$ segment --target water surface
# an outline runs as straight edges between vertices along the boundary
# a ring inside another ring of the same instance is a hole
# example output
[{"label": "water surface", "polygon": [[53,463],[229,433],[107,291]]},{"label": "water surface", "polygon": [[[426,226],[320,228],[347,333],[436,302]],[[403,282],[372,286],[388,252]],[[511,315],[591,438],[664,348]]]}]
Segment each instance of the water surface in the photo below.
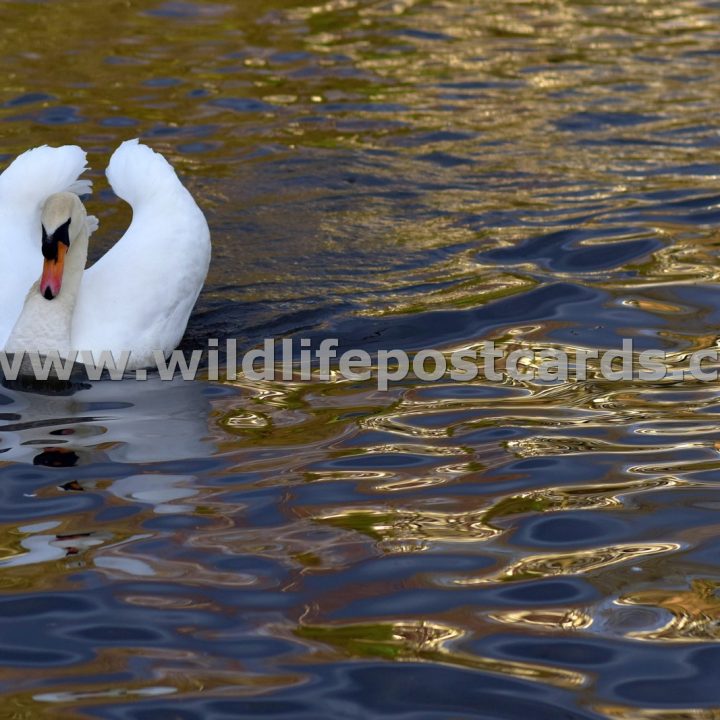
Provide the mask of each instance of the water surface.
[{"label": "water surface", "polygon": [[[720,714],[719,392],[715,383],[609,382],[592,375],[586,382],[545,385],[406,381],[381,394],[368,382],[95,383],[63,395],[0,390],[0,686],[5,716],[122,719],[329,718],[710,719]],[[624,337],[677,356],[714,345],[720,316],[718,287],[720,4],[707,1],[611,3],[384,0],[87,3],[5,1],[0,8],[2,160],[37,144],[79,143],[88,151],[97,193],[86,204],[101,219],[95,258],[116,239],[130,216],[101,175],[110,153],[123,140],[137,135],[170,158],[207,214],[214,238],[214,263],[183,346],[194,348],[210,337],[235,337],[246,350],[268,337],[333,336],[359,348],[456,349],[489,340],[539,348],[617,348]]]}]

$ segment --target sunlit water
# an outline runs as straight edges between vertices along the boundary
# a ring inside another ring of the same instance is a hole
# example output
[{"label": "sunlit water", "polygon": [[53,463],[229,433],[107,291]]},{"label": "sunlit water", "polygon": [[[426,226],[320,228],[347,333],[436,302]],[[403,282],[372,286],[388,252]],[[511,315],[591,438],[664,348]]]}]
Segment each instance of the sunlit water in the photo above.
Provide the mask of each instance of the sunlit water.
[{"label": "sunlit water", "polygon": [[[579,383],[402,383],[381,394],[369,382],[96,383],[62,395],[0,390],[0,683],[2,718],[217,719],[244,717],[321,719],[596,718],[671,720],[720,717],[720,421],[720,392],[714,383],[609,383],[593,375]],[[208,337],[235,337],[246,350],[268,337],[333,336],[359,348],[455,349],[494,339],[519,347],[616,348],[624,338],[675,354],[713,346],[720,321],[716,228],[720,221],[720,3],[691,1],[618,3],[383,0],[86,3],[60,0],[0,4],[1,130],[3,160],[32,145],[80,142],[89,152],[97,191],[87,207],[102,220],[95,257],[116,238],[130,215],[101,177],[108,155],[121,140],[138,135],[169,156],[208,215],[214,238],[214,263],[183,347],[201,346]]]}]

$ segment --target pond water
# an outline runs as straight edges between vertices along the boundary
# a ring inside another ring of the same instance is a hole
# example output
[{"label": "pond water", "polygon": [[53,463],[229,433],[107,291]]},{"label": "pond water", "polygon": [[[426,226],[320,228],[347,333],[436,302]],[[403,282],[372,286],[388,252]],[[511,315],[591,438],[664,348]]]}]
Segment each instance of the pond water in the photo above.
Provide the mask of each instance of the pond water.
[{"label": "pond water", "polygon": [[[61,395],[0,389],[0,683],[4,717],[140,720],[259,718],[355,719],[592,718],[672,720],[720,717],[720,391],[716,383],[609,381],[591,375],[585,382],[401,382],[384,393],[363,382],[98,382]],[[130,217],[102,177],[109,154],[123,139],[138,136],[168,156],[206,212],[215,242],[212,268],[182,347],[232,336],[245,351],[269,337],[336,336],[359,348],[458,349],[488,340],[539,348],[618,348],[623,337],[677,356],[715,344],[720,312],[717,257],[720,217],[720,2],[688,0],[628,2],[477,0],[245,0],[241,2],[9,1],[0,4],[0,133],[4,163],[31,145],[79,143],[88,151],[97,193],[86,204],[101,220],[94,258],[115,240]]]}]

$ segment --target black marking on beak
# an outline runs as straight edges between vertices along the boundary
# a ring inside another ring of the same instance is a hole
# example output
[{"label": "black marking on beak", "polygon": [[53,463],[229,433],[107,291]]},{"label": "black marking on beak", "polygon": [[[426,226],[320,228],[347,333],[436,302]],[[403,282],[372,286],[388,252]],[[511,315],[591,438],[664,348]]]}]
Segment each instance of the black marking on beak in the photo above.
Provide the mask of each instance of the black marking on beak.
[{"label": "black marking on beak", "polygon": [[51,287],[46,287],[43,297],[47,300],[51,300],[55,297],[54,296],[50,288]]},{"label": "black marking on beak", "polygon": [[72,219],[69,219],[57,228],[52,234],[48,235],[44,226],[42,226],[42,252],[44,259],[52,261],[57,261],[58,257],[58,243],[61,242],[69,248],[70,244],[69,235],[69,226]]}]

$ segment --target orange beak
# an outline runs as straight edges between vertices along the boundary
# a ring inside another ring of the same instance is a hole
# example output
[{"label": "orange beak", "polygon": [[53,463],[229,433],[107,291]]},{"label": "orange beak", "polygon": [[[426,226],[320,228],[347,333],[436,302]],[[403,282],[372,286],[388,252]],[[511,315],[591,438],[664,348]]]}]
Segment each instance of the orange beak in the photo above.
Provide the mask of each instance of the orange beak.
[{"label": "orange beak", "polygon": [[54,259],[45,259],[40,284],[40,292],[47,300],[51,300],[59,294],[62,283],[65,255],[68,248],[63,242],[57,242],[57,257]]}]

